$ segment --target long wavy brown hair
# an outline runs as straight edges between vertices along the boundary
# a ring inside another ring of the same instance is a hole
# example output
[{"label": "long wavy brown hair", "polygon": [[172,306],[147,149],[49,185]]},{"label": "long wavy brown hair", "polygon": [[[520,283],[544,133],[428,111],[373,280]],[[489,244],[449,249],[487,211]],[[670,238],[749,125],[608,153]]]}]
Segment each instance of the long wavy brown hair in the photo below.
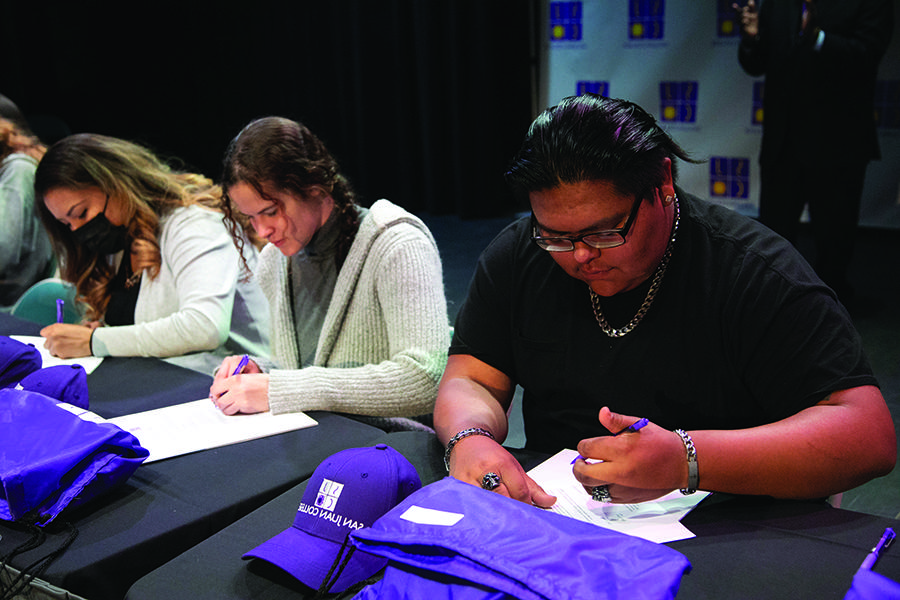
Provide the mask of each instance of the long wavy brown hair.
[{"label": "long wavy brown hair", "polygon": [[118,202],[122,208],[130,246],[131,258],[135,273],[146,270],[152,279],[158,275],[161,263],[161,257],[158,238],[160,218],[175,208],[198,204],[215,211],[222,212],[222,189],[208,178],[199,174],[178,171],[145,147],[129,141],[95,134],[77,134],[63,139],[50,147],[39,164],[35,177],[35,198],[39,213],[59,259],[62,278],[75,283],[79,300],[86,305],[86,320],[102,320],[110,299],[109,285],[116,272],[105,256],[95,255],[76,243],[69,228],[56,220],[45,205],[44,197],[48,192],[58,189],[77,190],[96,188],[109,196],[110,202]]},{"label": "long wavy brown hair", "polygon": [[242,182],[251,186],[263,198],[280,205],[281,201],[267,193],[266,188],[287,192],[299,201],[304,201],[315,186],[327,190],[334,201],[339,221],[339,236],[336,257],[338,270],[342,265],[358,230],[359,222],[355,192],[347,179],[341,172],[337,161],[321,140],[302,124],[282,117],[266,117],[250,122],[229,144],[223,163],[222,187],[225,191],[223,209],[226,224],[239,248],[243,245],[242,231],[247,229],[246,220],[235,208],[227,193],[230,188]]}]

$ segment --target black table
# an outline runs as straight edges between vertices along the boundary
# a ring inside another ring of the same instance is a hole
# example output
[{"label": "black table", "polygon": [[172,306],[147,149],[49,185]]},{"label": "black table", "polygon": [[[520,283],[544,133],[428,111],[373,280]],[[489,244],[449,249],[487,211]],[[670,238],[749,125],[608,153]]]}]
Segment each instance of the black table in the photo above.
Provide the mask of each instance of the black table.
[{"label": "black table", "polygon": [[[784,599],[809,598],[843,598],[860,563],[888,525],[900,531],[900,521],[836,509],[823,502],[797,502],[712,494],[682,521],[697,537],[668,544],[686,555],[694,567],[683,579],[678,597],[688,599],[723,598]],[[262,600],[311,598],[314,592],[279,569],[261,560],[243,561],[241,555],[290,526],[306,486],[304,482],[139,580],[128,592],[126,600],[156,600],[160,598],[190,598],[194,600]],[[378,439],[403,453],[416,467],[425,485],[445,476],[442,460],[443,449],[434,436],[420,433],[390,433]],[[900,553],[893,549],[880,559],[874,571],[900,581]],[[514,450],[517,457],[527,470],[545,457]]]},{"label": "black table", "polygon": [[[105,418],[112,418],[155,408],[159,408],[207,397],[213,377],[167,363],[157,358],[133,357],[107,357],[87,378],[91,410]],[[0,312],[0,335],[20,335],[37,336],[42,326],[34,323],[16,318]]]},{"label": "black table", "polygon": [[[67,534],[62,523],[70,520],[80,532],[74,543],[41,577],[45,582],[91,600],[121,599],[132,582],[309,477],[322,459],[344,448],[362,445],[384,433],[380,429],[334,413],[313,412],[309,415],[318,421],[318,426],[142,465],[123,486],[81,508],[65,512],[46,528],[48,539],[39,549],[19,555],[9,564],[20,570],[62,543]],[[154,359],[109,358],[88,377],[91,410],[106,418],[194,400],[207,396],[211,377]],[[5,555],[29,537],[0,521],[0,556]],[[1,315],[0,333],[32,335],[36,333],[8,315]]]},{"label": "black table", "polygon": [[[824,502],[782,501],[761,497],[737,497],[713,494],[681,521],[697,537],[667,544],[688,557],[693,566],[692,572],[683,578],[678,598],[702,599],[739,598],[791,598],[842,599],[849,588],[856,570],[888,526],[900,532],[900,521],[834,508]],[[900,583],[900,554],[895,547],[881,557],[873,570]]]}]

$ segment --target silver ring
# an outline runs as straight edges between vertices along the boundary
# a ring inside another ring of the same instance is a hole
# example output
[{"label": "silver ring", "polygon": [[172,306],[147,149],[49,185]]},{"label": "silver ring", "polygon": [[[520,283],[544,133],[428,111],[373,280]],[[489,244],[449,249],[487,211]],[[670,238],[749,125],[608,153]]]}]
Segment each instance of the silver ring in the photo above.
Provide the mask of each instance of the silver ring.
[{"label": "silver ring", "polygon": [[612,501],[608,485],[600,485],[592,487],[591,496],[593,500],[600,502],[608,503]]},{"label": "silver ring", "polygon": [[491,472],[487,472],[482,478],[481,483],[481,487],[486,490],[493,490],[500,486],[501,481],[500,477],[497,473]]}]

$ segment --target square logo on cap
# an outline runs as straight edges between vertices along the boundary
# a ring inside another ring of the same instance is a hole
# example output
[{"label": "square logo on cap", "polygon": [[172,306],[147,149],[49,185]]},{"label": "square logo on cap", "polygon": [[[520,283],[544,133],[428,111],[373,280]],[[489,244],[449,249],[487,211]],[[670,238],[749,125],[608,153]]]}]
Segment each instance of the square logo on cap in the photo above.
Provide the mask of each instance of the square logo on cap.
[{"label": "square logo on cap", "polygon": [[315,501],[315,506],[330,511],[334,511],[336,506],[337,501],[343,489],[344,485],[340,483],[326,479],[324,479],[321,485]]}]

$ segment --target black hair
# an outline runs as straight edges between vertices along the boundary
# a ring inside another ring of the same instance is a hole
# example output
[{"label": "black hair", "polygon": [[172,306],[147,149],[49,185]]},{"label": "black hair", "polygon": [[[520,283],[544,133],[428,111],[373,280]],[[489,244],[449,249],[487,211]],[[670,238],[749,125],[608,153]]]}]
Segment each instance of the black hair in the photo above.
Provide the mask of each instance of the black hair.
[{"label": "black hair", "polygon": [[663,159],[671,158],[673,182],[677,176],[676,159],[697,163],[660,127],[652,116],[635,103],[591,94],[565,98],[558,105],[544,111],[533,121],[521,146],[504,177],[516,195],[527,200],[529,192],[553,189],[564,183],[575,183],[583,181],[607,181],[621,193],[636,196],[662,184],[665,175]]}]

